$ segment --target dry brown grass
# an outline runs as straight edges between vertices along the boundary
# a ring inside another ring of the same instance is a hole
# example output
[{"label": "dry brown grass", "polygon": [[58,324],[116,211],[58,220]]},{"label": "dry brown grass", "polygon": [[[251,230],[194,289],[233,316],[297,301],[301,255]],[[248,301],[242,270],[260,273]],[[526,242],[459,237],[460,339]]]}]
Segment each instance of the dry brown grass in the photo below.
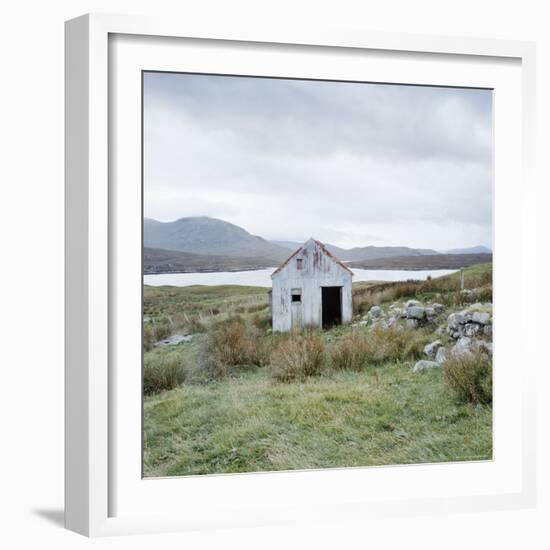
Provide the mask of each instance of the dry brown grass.
[{"label": "dry brown grass", "polygon": [[377,365],[390,362],[413,360],[422,357],[425,344],[432,338],[421,331],[413,329],[405,329],[401,327],[393,329],[386,329],[378,328],[371,331],[356,330],[345,334],[337,340],[330,350],[331,367],[335,370],[342,370],[359,371],[370,365]]},{"label": "dry brown grass", "polygon": [[338,370],[360,371],[367,365],[372,353],[370,346],[365,335],[357,331],[353,331],[343,335],[333,346],[330,352],[331,365],[333,369]]},{"label": "dry brown grass", "polygon": [[272,377],[276,380],[282,382],[290,382],[296,380],[303,380],[308,377],[321,374],[323,367],[325,353],[323,341],[319,336],[313,333],[304,333],[302,334],[293,334],[289,338],[281,339],[278,344],[271,352],[270,359],[272,370]]}]

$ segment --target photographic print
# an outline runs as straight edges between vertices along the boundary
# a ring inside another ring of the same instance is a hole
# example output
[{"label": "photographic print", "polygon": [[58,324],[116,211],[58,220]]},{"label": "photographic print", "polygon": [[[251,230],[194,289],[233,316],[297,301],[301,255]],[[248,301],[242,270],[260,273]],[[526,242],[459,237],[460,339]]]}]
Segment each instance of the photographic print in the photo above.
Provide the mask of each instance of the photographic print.
[{"label": "photographic print", "polygon": [[143,476],[150,477],[260,472],[486,460],[492,459],[492,274],[493,97],[490,89],[158,72],[145,72],[142,79],[143,211]]}]

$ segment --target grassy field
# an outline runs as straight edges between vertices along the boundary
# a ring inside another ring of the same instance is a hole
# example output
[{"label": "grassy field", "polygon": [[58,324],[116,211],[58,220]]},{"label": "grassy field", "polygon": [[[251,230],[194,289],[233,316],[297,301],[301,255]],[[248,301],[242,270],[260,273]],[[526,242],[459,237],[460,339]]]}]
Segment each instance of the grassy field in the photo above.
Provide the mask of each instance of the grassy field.
[{"label": "grassy field", "polygon": [[[471,267],[466,272],[466,286],[476,290],[470,295],[459,292],[457,275],[420,283],[364,284],[354,285],[354,306],[358,320],[375,303],[384,308],[412,297],[444,303],[447,308],[437,323],[413,330],[369,331],[368,327],[338,327],[302,338],[322,350],[322,358],[312,373],[282,382],[273,374],[280,358],[298,360],[295,354],[308,349],[299,337],[275,335],[270,332],[266,288],[233,286],[207,287],[145,287],[145,325],[166,327],[166,333],[194,332],[193,342],[155,349],[146,343],[144,354],[146,375],[160,383],[144,397],[144,475],[159,476],[284,470],[489,459],[492,455],[492,406],[460,401],[449,388],[442,368],[419,373],[410,371],[426,343],[447,336],[433,333],[449,313],[481,298],[490,302],[491,265]],[[352,350],[364,348],[364,353],[350,361],[342,361],[348,340]],[[297,341],[294,351],[289,344]]]}]

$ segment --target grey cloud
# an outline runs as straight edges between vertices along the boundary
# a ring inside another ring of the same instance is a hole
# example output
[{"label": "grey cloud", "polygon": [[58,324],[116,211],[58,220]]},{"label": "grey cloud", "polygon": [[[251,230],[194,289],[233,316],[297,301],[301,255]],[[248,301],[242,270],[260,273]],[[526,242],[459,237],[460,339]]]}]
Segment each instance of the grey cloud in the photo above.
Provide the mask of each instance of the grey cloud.
[{"label": "grey cloud", "polygon": [[412,240],[418,246],[450,247],[477,244],[491,245],[492,203],[492,95],[490,91],[442,88],[150,73],[145,77],[145,215],[167,220],[184,215],[202,214],[223,217],[267,238],[295,239],[312,235],[350,245],[370,245],[377,234],[380,241],[396,239],[386,244],[406,244]]}]

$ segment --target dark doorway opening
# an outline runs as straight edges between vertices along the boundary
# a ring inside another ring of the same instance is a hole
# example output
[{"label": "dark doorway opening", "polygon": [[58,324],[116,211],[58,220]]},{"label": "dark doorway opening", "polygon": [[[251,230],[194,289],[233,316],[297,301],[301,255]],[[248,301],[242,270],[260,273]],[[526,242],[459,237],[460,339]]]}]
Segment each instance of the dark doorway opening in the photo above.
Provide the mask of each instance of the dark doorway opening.
[{"label": "dark doorway opening", "polygon": [[332,326],[341,324],[342,320],[341,295],[341,287],[322,287],[322,325],[324,329]]}]

